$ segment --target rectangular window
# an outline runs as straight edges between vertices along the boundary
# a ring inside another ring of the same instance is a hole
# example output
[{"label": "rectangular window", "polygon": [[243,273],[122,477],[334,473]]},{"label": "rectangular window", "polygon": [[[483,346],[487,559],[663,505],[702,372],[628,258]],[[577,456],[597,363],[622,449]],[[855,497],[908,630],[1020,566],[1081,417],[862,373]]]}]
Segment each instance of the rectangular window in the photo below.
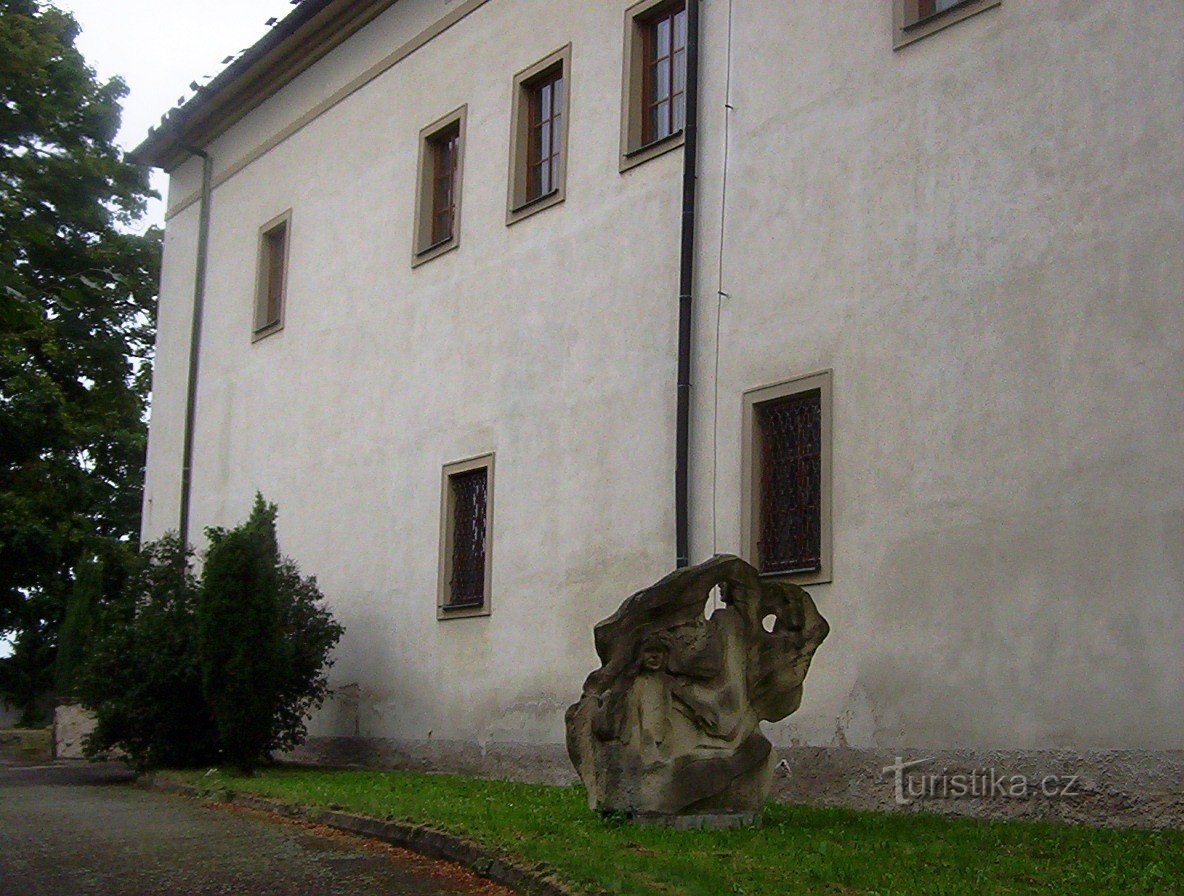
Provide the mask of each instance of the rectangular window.
[{"label": "rectangular window", "polygon": [[745,553],[762,574],[792,577],[797,583],[830,581],[830,527],[830,372],[745,393]]},{"label": "rectangular window", "polygon": [[687,20],[685,7],[677,6],[657,12],[654,17],[643,22],[645,69],[643,92],[644,99],[643,142],[648,143],[664,139],[683,129],[685,118],[686,56]]},{"label": "rectangular window", "polygon": [[517,75],[514,80],[514,104],[512,119],[510,190],[507,223],[511,224],[563,200],[566,168],[566,148],[568,128],[568,74],[570,67],[570,45]]},{"label": "rectangular window", "polygon": [[492,521],[493,456],[486,456],[444,467],[441,515],[441,543],[438,618],[451,618],[457,616],[488,615],[490,608],[490,553]]},{"label": "rectangular window", "polygon": [[432,219],[431,242],[433,246],[451,239],[454,234],[456,203],[456,179],[459,142],[459,127],[453,126],[431,139],[432,169]]},{"label": "rectangular window", "polygon": [[945,12],[961,4],[965,0],[918,0],[917,7],[917,15],[918,19],[926,18],[937,14],[941,12]]},{"label": "rectangular window", "polygon": [[894,0],[895,37],[894,44],[898,48],[1000,4],[1003,0]]},{"label": "rectangular window", "polygon": [[534,86],[530,91],[527,148],[527,201],[532,201],[552,193],[556,189],[559,163],[561,154],[562,102],[564,83],[562,72],[555,72]]},{"label": "rectangular window", "polygon": [[466,109],[462,108],[421,131],[418,198],[416,209],[415,242],[413,266],[424,262],[457,247],[459,240],[461,181]]},{"label": "rectangular window", "polygon": [[263,226],[260,231],[258,265],[253,332],[256,340],[282,329],[287,279],[288,250],[291,215],[290,210]]},{"label": "rectangular window", "polygon": [[759,446],[760,492],[757,549],[760,571],[770,573],[816,572],[821,566],[821,400],[818,389],[759,404],[755,407]]},{"label": "rectangular window", "polygon": [[624,171],[681,145],[686,116],[686,96],[688,21],[685,0],[643,0],[626,12],[624,87],[622,115],[621,170]]}]

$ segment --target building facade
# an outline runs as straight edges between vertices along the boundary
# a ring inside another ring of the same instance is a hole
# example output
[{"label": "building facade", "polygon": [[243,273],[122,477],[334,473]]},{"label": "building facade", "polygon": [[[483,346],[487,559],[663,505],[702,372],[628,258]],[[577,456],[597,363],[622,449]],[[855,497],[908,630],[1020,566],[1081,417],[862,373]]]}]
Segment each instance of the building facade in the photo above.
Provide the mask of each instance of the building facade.
[{"label": "building facade", "polygon": [[768,732],[790,760],[783,795],[869,804],[890,801],[881,771],[899,756],[1083,773],[1101,813],[1180,812],[1184,733],[1184,14],[1178,0],[850,0],[846,3],[704,0],[698,5],[698,134],[686,134],[687,10],[682,2],[487,0],[305,0],[261,42],[163,123],[136,153],[171,173],[144,517],[145,539],[189,523],[189,536],[245,518],[256,490],[278,504],[281,547],[318,579],[345,631],[333,672],[335,696],[311,725],[320,753],[564,780],[563,713],[596,663],[591,626],[675,566],[675,475],[684,141],[697,138],[689,448],[689,559],[729,551],[806,585],[834,631],[815,659],[801,711]]}]

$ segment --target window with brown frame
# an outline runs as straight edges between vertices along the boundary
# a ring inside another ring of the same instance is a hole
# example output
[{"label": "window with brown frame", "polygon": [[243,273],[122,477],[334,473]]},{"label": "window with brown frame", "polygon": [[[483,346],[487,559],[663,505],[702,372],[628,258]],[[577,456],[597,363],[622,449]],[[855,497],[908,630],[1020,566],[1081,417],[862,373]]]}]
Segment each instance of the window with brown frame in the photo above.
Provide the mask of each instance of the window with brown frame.
[{"label": "window with brown frame", "polygon": [[817,389],[756,405],[756,424],[758,428],[760,479],[759,531],[757,543],[758,568],[765,573],[796,573],[817,571],[821,565],[821,395]]},{"label": "window with brown frame", "polygon": [[493,481],[493,456],[489,455],[449,465],[444,468],[441,514],[442,518],[438,618],[458,616],[485,615],[489,613],[490,563],[490,541],[492,525],[491,497]]},{"label": "window with brown frame", "polygon": [[260,238],[254,321],[253,331],[256,339],[266,336],[282,327],[287,278],[287,268],[290,218],[290,212],[286,212],[260,229]]},{"label": "window with brown frame", "polygon": [[895,45],[898,49],[912,42],[993,7],[1001,5],[1002,0],[894,0],[895,12]]},{"label": "window with brown frame", "polygon": [[431,139],[432,174],[431,245],[436,245],[452,238],[454,234],[456,203],[456,174],[460,135],[459,126],[454,125]]},{"label": "window with brown frame", "polygon": [[515,76],[511,144],[508,225],[564,200],[568,123],[568,73],[570,65],[570,45]]},{"label": "window with brown frame", "polygon": [[421,134],[418,198],[416,216],[414,265],[429,260],[458,245],[460,212],[461,174],[466,110],[462,108],[425,129]]},{"label": "window with brown frame", "polygon": [[564,82],[562,71],[555,71],[547,75],[543,80],[532,86],[529,102],[527,176],[527,200],[531,201],[549,194],[556,189],[558,169],[562,150],[562,101]]},{"label": "window with brown frame", "polygon": [[449,481],[453,508],[452,523],[451,570],[447,608],[481,606],[484,596],[486,523],[488,471],[484,468],[451,475]]},{"label": "window with brown frame", "polygon": [[642,0],[626,11],[624,88],[622,112],[621,172],[680,146],[686,118],[686,87],[688,20],[685,0]]},{"label": "window with brown frame", "polygon": [[682,130],[685,120],[687,18],[685,5],[681,3],[661,10],[642,22],[645,65],[643,89],[643,143],[647,144],[662,140]]},{"label": "window with brown frame", "polygon": [[744,397],[744,501],[743,554],[765,575],[786,577],[799,584],[815,584],[831,580],[831,376],[829,371],[748,392]]}]

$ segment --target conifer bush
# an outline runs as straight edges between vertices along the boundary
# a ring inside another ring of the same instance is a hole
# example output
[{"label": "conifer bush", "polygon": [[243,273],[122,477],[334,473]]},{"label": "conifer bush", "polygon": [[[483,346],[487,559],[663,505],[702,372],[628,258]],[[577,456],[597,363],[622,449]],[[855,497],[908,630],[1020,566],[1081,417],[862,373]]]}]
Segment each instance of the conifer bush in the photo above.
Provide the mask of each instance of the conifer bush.
[{"label": "conifer bush", "polygon": [[305,718],[325,700],[331,653],[344,631],[325,607],[315,579],[303,577],[293,560],[280,556],[275,527],[277,508],[258,495],[250,518],[238,527],[207,529],[210,544],[200,581],[192,572],[192,550],[172,535],[146,546],[130,562],[125,586],[116,597],[88,610],[93,628],[85,659],[73,675],[73,691],[82,704],[96,713],[98,727],[85,743],[86,755],[95,757],[117,749],[138,769],[230,763],[249,773],[273,751],[294,748],[306,735]]},{"label": "conifer bush", "polygon": [[115,599],[104,603],[98,613],[86,660],[76,672],[72,689],[81,703],[96,714],[96,728],[84,741],[84,751],[89,758],[98,758],[114,750],[139,769],[167,766],[186,767],[215,762],[221,753],[212,714],[203,696],[197,654],[196,613],[198,586],[190,567],[192,551],[170,534],[159,541],[145,546],[131,564],[126,586]]}]

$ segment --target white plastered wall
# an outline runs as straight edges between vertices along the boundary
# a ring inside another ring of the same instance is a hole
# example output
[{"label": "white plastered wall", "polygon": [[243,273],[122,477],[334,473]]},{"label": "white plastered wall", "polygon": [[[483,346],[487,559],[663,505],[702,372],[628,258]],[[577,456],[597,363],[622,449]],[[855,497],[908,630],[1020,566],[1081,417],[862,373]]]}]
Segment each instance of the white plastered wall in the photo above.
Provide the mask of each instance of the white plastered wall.
[{"label": "white plastered wall", "polygon": [[[742,391],[824,369],[834,369],[834,582],[812,590],[834,631],[815,659],[801,712],[772,732],[781,744],[1001,748],[1172,748],[1180,745],[1184,623],[1184,437],[1181,291],[1184,283],[1184,19],[1175,0],[1015,0],[894,53],[890,1],[733,3],[732,111],[716,415],[715,341],[728,2],[704,0],[704,91],[692,456],[694,559],[739,547]],[[215,192],[193,493],[194,530],[242,520],[257,489],[279,504],[281,545],[319,580],[346,629],[332,680],[357,686],[357,698],[328,706],[313,733],[537,743],[562,740],[562,712],[595,664],[590,629],[630,593],[668,572],[673,556],[673,435],[680,151],[618,174],[622,16],[626,3],[493,0],[231,179]],[[512,75],[570,42],[572,46],[570,155],[566,202],[508,228],[504,225]],[[144,534],[175,528],[197,206],[168,222]],[[491,451],[497,453],[492,617],[442,622],[435,615],[441,465]],[[443,14],[443,4],[403,0],[210,147],[223,170]],[[465,103],[469,107],[460,249],[412,271],[410,262],[418,129]],[[291,207],[291,263],[284,331],[252,345],[250,333],[258,226]],[[174,203],[199,187],[197,164],[173,172]]]}]

